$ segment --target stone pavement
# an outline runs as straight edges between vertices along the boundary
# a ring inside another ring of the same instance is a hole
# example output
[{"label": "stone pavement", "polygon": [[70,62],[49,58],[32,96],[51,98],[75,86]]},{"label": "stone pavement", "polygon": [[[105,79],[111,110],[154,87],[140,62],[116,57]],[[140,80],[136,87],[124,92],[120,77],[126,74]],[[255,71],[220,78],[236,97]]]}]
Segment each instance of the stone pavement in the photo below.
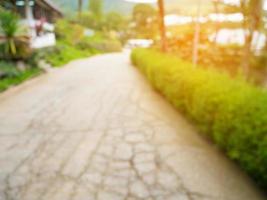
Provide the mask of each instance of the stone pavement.
[{"label": "stone pavement", "polygon": [[80,60],[70,63],[64,68],[58,69],[10,90],[0,95],[0,200],[143,200],[261,200],[266,199],[256,188],[247,176],[213,146],[198,135],[195,129],[170,106],[160,95],[153,91],[140,73],[131,65],[127,53],[119,53],[100,56],[88,59]]}]

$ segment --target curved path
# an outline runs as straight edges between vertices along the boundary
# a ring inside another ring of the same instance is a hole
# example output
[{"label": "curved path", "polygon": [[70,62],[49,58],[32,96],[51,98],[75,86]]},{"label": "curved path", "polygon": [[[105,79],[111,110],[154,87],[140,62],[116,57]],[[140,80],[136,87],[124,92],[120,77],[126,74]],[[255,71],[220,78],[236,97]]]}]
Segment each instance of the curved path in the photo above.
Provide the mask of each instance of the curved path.
[{"label": "curved path", "polygon": [[261,200],[265,199],[242,171],[221,154],[217,149],[200,137],[194,129],[159,95],[151,89],[149,85],[134,67],[130,65],[127,52],[100,56],[73,62],[62,68],[27,82],[0,95],[0,200],[140,200]]}]

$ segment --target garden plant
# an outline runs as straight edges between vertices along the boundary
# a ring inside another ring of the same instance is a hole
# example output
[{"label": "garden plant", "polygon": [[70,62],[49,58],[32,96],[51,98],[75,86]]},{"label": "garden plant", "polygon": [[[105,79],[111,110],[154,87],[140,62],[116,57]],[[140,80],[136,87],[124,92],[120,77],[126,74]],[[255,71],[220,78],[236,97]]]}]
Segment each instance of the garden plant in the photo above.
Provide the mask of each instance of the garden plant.
[{"label": "garden plant", "polygon": [[224,150],[229,157],[239,163],[243,169],[247,171],[261,186],[267,188],[267,96],[267,92],[263,89],[250,85],[242,79],[233,79],[226,75],[214,70],[208,70],[194,67],[191,63],[170,55],[165,55],[155,50],[137,49],[132,52],[132,61],[135,66],[142,71],[154,87],[168,99],[176,108],[182,112],[199,127],[199,130],[214,141],[220,148]]}]

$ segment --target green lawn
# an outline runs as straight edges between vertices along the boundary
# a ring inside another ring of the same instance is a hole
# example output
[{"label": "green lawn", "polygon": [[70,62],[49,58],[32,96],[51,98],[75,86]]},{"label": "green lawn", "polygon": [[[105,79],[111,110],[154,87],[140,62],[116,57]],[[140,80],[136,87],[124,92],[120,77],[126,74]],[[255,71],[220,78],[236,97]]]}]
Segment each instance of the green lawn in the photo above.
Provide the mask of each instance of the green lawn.
[{"label": "green lawn", "polygon": [[[37,68],[33,68],[25,70],[26,71],[21,72],[15,69],[15,66],[11,66],[10,64],[7,66],[11,68],[11,70],[9,70],[8,76],[2,79],[0,79],[0,92],[1,92],[11,87],[12,86],[17,85],[27,80],[40,74],[41,74],[41,70]],[[4,68],[4,63],[0,63],[0,70]]]}]

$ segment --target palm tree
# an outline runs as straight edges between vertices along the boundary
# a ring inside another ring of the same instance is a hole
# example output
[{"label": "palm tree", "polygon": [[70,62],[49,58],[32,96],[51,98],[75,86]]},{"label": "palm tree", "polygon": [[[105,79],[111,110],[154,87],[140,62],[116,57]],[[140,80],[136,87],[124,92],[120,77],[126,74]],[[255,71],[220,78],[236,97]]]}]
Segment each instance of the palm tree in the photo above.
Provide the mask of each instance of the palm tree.
[{"label": "palm tree", "polygon": [[29,44],[29,37],[27,36],[22,28],[19,23],[19,16],[10,11],[5,10],[1,10],[0,15],[0,39],[2,42],[0,45],[1,49],[0,56],[6,59],[19,59],[28,57],[30,55],[31,51]]},{"label": "palm tree", "polygon": [[5,49],[7,54],[15,55],[17,51],[16,48],[15,42],[16,34],[18,33],[19,29],[19,20],[18,16],[8,11],[2,10],[0,13],[0,34],[4,35],[1,37],[4,39],[5,43]]}]

